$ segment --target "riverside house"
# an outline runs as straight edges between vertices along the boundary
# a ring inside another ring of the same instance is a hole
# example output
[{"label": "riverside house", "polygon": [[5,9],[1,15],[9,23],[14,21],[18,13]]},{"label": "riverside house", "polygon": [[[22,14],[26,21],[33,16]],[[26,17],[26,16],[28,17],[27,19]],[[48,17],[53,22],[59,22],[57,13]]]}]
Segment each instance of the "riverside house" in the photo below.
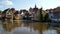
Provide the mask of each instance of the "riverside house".
[{"label": "riverside house", "polygon": [[17,20],[21,20],[22,18],[20,14],[20,11],[16,10],[16,12],[14,14],[14,18]]},{"label": "riverside house", "polygon": [[5,19],[13,19],[14,13],[15,13],[15,9],[13,8],[10,9],[10,8],[7,9],[2,12],[2,18]]},{"label": "riverside house", "polygon": [[31,20],[31,19],[30,15],[28,11],[24,9],[24,10],[19,11],[21,12],[20,15],[21,15],[23,20]]},{"label": "riverside house", "polygon": [[48,14],[50,19],[55,22],[60,22],[60,7],[56,7],[58,8],[50,9],[46,10],[46,11]]}]

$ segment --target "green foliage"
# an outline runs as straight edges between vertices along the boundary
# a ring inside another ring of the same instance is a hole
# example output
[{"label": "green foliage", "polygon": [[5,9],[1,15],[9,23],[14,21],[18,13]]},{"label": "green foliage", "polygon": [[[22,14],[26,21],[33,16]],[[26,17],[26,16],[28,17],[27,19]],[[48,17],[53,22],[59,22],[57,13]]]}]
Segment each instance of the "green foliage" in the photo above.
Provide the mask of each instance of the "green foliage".
[{"label": "green foliage", "polygon": [[37,17],[36,15],[38,21],[40,17],[39,9],[37,12]]},{"label": "green foliage", "polygon": [[44,20],[44,18],[46,14],[45,10],[43,10],[42,8],[38,10],[37,13],[37,20]]},{"label": "green foliage", "polygon": [[43,20],[42,9],[42,7],[39,11],[39,16],[40,14],[39,18],[40,16],[39,20]]},{"label": "green foliage", "polygon": [[42,12],[43,17],[45,17],[46,13],[45,9],[44,11],[43,9]]},{"label": "green foliage", "polygon": [[0,13],[2,13],[2,10],[0,10]]},{"label": "green foliage", "polygon": [[44,21],[50,21],[50,17],[49,19],[47,12],[44,18]]}]

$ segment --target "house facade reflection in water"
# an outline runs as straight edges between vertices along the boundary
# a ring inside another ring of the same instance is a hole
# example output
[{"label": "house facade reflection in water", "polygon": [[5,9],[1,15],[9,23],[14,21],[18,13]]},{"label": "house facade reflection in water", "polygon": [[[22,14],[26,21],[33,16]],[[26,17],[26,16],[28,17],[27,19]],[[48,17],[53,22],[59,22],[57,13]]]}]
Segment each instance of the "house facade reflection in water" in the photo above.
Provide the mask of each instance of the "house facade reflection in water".
[{"label": "house facade reflection in water", "polygon": [[47,29],[48,25],[48,23],[41,23],[37,22],[33,23],[34,22],[30,23],[25,23],[19,20],[14,20],[13,22],[11,21],[0,21],[0,34],[59,34],[60,32],[58,30],[52,29]]}]

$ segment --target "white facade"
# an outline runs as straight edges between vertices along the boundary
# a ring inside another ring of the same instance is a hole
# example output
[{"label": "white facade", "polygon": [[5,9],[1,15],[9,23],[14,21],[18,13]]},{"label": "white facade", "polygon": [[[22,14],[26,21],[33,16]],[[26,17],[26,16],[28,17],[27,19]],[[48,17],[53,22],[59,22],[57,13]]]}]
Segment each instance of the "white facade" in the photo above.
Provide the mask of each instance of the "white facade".
[{"label": "white facade", "polygon": [[50,19],[54,21],[60,21],[60,13],[48,13]]}]

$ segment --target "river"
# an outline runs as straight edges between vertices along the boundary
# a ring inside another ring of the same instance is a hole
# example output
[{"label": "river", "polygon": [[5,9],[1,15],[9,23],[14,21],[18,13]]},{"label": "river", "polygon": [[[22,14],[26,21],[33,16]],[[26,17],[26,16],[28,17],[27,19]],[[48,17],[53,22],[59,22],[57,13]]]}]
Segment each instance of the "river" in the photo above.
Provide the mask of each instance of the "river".
[{"label": "river", "polygon": [[0,34],[59,34],[60,32],[59,28],[55,27],[57,28],[48,28],[48,23],[35,22],[23,22],[19,20],[8,21],[10,20],[4,21],[0,20]]}]

